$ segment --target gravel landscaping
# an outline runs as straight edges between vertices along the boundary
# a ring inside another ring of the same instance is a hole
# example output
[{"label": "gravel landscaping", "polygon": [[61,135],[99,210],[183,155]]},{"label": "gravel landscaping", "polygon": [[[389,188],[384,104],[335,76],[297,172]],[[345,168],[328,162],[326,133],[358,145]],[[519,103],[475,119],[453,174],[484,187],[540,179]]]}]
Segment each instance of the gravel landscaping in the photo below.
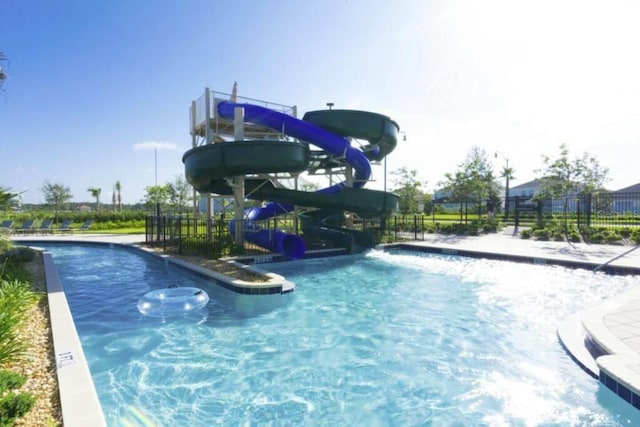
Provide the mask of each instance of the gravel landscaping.
[{"label": "gravel landscaping", "polygon": [[31,310],[27,317],[28,320],[20,332],[21,339],[28,344],[28,352],[25,358],[19,363],[8,365],[7,369],[23,375],[28,381],[20,388],[20,392],[28,392],[38,397],[34,405],[29,413],[15,422],[15,426],[26,427],[51,427],[62,426],[62,415],[58,390],[55,356],[50,326],[48,301],[46,297],[46,285],[42,257],[39,252],[33,260],[23,265],[30,272],[32,288],[35,292],[45,295]]}]

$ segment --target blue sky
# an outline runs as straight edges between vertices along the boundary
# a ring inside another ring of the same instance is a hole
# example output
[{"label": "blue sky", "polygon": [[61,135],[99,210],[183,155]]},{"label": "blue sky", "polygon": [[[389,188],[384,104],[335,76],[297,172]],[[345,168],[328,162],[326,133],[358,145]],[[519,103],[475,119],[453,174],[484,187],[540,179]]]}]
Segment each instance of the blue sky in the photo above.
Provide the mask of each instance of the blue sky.
[{"label": "blue sky", "polygon": [[[455,172],[473,145],[502,154],[495,161],[496,170],[503,166],[505,156],[515,171],[514,186],[534,178],[543,155],[556,156],[560,144],[565,142],[575,157],[587,151],[610,169],[609,189],[617,189],[640,182],[637,164],[640,153],[640,62],[636,47],[640,36],[640,2],[634,0],[590,1],[520,1],[334,0],[312,1],[275,0],[93,1],[4,0],[0,5],[0,49],[8,58],[8,80],[0,97],[0,186],[23,192],[24,202],[42,202],[41,186],[46,181],[69,186],[76,202],[92,201],[88,187],[102,187],[102,202],[109,202],[114,182],[122,182],[124,203],[141,201],[145,187],[154,184],[154,151],[142,148],[151,143],[163,143],[158,153],[158,182],[165,183],[184,173],[181,157],[191,146],[187,114],[191,102],[203,94],[205,87],[229,93],[235,80],[241,96],[297,106],[299,116],[333,102],[336,108],[367,110],[391,116],[408,136],[388,158],[388,171],[404,166],[416,170],[432,191],[447,172]],[[375,167],[371,188],[382,188],[382,167]]]}]

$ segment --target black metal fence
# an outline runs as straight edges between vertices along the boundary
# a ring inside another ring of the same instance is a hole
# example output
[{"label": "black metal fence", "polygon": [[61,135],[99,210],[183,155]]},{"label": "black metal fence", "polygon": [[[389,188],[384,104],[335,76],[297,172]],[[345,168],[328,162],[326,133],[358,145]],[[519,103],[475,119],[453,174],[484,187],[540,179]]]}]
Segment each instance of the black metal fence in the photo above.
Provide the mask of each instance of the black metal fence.
[{"label": "black metal fence", "polygon": [[[567,218],[567,221],[581,229],[592,227],[640,227],[640,193],[604,193],[593,193],[571,194],[556,198],[541,200],[535,200],[531,197],[516,196],[506,199],[502,198],[495,206],[493,216],[504,224],[508,225],[525,226],[543,225],[549,221]],[[433,203],[430,215],[432,222],[450,221],[460,223],[479,220],[484,217],[489,217],[490,213],[484,203],[464,201],[455,203]],[[443,219],[445,213],[457,215]]]},{"label": "black metal fence", "polygon": [[425,220],[434,223],[447,224],[445,223],[467,224],[479,221],[485,219],[498,220],[505,224],[512,225],[533,225],[542,221],[543,209],[544,203],[532,200],[528,198],[517,196],[514,197],[491,200],[491,204],[481,200],[472,201],[468,200],[457,202],[432,202],[429,211],[426,215]]},{"label": "black metal fence", "polygon": [[[566,220],[568,226],[575,226],[581,231],[591,227],[620,228],[640,228],[640,193],[604,193],[574,195],[553,199],[537,201],[524,197],[511,197],[498,203],[493,212],[488,211],[486,204],[475,201],[467,201],[459,203],[434,203],[431,214],[407,215],[395,215],[385,219],[371,219],[351,218],[346,227],[359,239],[365,234],[371,235],[371,242],[393,242],[403,240],[424,240],[427,233],[470,234],[495,231],[498,224],[521,227],[542,226]],[[238,246],[230,229],[232,218],[222,215],[214,218],[195,218],[180,216],[150,216],[146,218],[146,244],[182,255],[218,258],[236,255],[256,255],[269,254],[270,250],[247,241]],[[293,215],[285,215],[262,221],[251,221],[251,226],[274,232],[283,231],[300,236],[308,250],[344,247],[345,241],[326,240],[314,234],[307,234],[301,231],[299,219]],[[245,229],[248,224],[240,219],[238,227]]]},{"label": "black metal fence", "polygon": [[280,216],[260,221],[235,220],[227,216],[222,215],[217,217],[195,219],[191,217],[179,216],[150,216],[146,218],[145,229],[145,243],[149,246],[159,248],[165,251],[186,256],[199,256],[216,259],[231,256],[253,256],[271,254],[270,250],[245,239],[240,246],[236,242],[232,230],[241,229],[263,230],[274,233],[283,232],[300,236],[304,241],[306,249],[310,250],[319,249],[328,249],[336,247],[332,242],[318,238],[310,238],[301,233],[298,219],[292,215],[286,216]]},{"label": "black metal fence", "polygon": [[567,220],[568,225],[574,225],[580,230],[592,227],[603,227],[608,228],[617,227],[640,227],[640,193],[584,193],[582,194],[569,194],[558,198],[542,200],[536,200],[514,197],[504,203],[505,208],[503,216],[504,223],[519,225],[538,225],[542,226],[549,221]]},{"label": "black metal fence", "polygon": [[575,203],[575,214],[577,223],[579,227],[640,227],[640,193],[597,193],[595,194],[587,193],[571,199],[569,203]]}]

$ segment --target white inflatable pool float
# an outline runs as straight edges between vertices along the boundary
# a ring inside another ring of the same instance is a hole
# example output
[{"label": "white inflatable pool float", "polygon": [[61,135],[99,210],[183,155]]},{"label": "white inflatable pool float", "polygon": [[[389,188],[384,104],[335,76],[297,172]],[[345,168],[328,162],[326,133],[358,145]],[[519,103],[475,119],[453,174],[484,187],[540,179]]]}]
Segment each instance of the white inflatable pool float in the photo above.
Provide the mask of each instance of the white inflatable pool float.
[{"label": "white inflatable pool float", "polygon": [[139,300],[137,305],[139,312],[146,316],[162,318],[175,317],[197,311],[206,306],[209,301],[209,296],[204,290],[193,287],[169,287],[148,292]]}]

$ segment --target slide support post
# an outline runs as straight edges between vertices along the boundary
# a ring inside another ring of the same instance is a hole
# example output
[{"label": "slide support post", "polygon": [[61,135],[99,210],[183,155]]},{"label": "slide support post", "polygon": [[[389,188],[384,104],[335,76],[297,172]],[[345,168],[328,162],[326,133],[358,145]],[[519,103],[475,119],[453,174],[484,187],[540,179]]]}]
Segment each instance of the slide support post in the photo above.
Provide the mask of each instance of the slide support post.
[{"label": "slide support post", "polygon": [[[245,207],[245,179],[244,175],[233,176],[233,193],[235,209],[234,210],[235,228],[234,232],[235,242],[238,247],[244,244],[244,224],[243,220]],[[244,139],[244,108],[240,107],[234,107],[234,135],[235,143],[241,143]]]}]

